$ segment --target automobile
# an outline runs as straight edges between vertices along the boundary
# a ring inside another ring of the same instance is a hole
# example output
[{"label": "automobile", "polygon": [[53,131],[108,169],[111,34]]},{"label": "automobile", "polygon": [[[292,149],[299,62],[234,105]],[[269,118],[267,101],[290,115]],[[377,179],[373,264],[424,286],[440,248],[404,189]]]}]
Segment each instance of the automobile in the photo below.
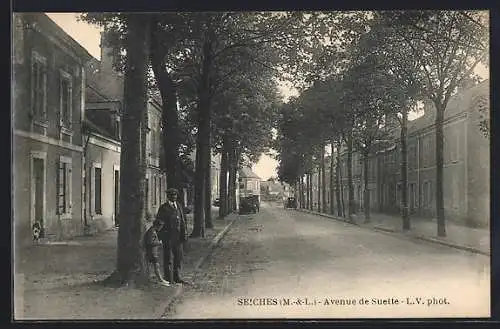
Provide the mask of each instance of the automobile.
[{"label": "automobile", "polygon": [[242,197],[240,200],[239,210],[239,214],[243,214],[256,213],[257,211],[257,206],[252,196],[248,196],[246,197]]},{"label": "automobile", "polygon": [[218,207],[220,207],[220,200],[221,199],[217,198],[213,201],[213,206]]},{"label": "automobile", "polygon": [[284,209],[285,208],[290,208],[297,209],[297,201],[295,197],[288,197],[285,201]]}]

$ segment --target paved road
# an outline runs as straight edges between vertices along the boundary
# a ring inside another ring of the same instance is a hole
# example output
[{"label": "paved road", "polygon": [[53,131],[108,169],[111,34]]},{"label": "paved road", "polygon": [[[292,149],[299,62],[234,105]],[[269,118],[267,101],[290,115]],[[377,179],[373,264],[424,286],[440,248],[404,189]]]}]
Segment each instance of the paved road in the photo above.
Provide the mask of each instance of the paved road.
[{"label": "paved road", "polygon": [[195,287],[188,289],[183,297],[166,317],[171,318],[301,318],[428,317],[489,316],[490,280],[489,258],[438,245],[414,241],[291,210],[286,210],[276,205],[265,204],[257,215],[241,216],[197,277]]}]

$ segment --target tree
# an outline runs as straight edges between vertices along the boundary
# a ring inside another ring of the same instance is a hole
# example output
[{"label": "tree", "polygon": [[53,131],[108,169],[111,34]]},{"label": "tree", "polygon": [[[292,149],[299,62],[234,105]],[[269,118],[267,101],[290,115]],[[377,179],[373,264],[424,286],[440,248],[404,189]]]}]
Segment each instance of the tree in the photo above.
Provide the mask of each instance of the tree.
[{"label": "tree", "polygon": [[446,236],[443,185],[443,154],[444,138],[443,131],[445,112],[448,102],[462,82],[474,75],[474,69],[480,63],[487,63],[489,50],[488,37],[488,18],[486,13],[477,11],[396,11],[394,12],[383,12],[379,14],[385,25],[393,34],[391,43],[396,47],[411,49],[412,60],[417,61],[419,70],[424,77],[422,84],[422,93],[432,101],[436,110],[435,126],[436,142],[435,154],[436,162],[436,198],[437,236]]},{"label": "tree", "polygon": [[[163,13],[161,14],[144,14],[150,21],[151,26],[150,33],[150,48],[149,57],[151,68],[148,72],[148,79],[150,88],[150,94],[154,94],[151,90],[158,90],[162,100],[162,116],[161,120],[164,161],[162,161],[163,169],[167,175],[167,184],[171,187],[177,188],[182,193],[183,181],[183,166],[180,151],[183,142],[177,107],[177,87],[179,78],[173,69],[177,63],[173,59],[179,60],[179,54],[184,47],[184,42],[189,34],[189,30],[182,15],[174,13]],[[123,71],[126,58],[126,51],[124,53],[126,29],[126,15],[119,13],[84,13],[79,17],[84,21],[104,27],[104,41],[107,46],[111,47],[114,60],[114,66],[117,71]]]},{"label": "tree", "polygon": [[121,216],[118,234],[118,243],[117,266],[116,270],[106,281],[123,285],[133,284],[142,284],[147,280],[145,260],[142,255],[142,239],[144,230],[145,212],[144,196],[145,192],[145,180],[146,158],[145,144],[147,127],[147,75],[149,44],[149,23],[146,15],[136,14],[128,14],[126,18],[127,33],[125,43],[125,48],[127,52],[127,58],[125,68],[123,129],[122,138],[122,148],[120,162],[122,172],[120,186],[120,212]]},{"label": "tree", "polygon": [[408,117],[411,111],[415,109],[415,103],[420,97],[420,91],[422,87],[420,83],[424,78],[419,70],[419,63],[416,61],[407,48],[396,47],[394,43],[390,41],[393,36],[393,34],[380,24],[378,20],[374,20],[370,30],[360,41],[360,45],[359,49],[364,52],[366,56],[373,57],[377,62],[377,69],[383,80],[375,84],[383,86],[385,90],[380,96],[385,109],[384,114],[389,120],[393,119],[400,125],[401,179],[401,196],[402,218],[403,230],[409,230],[411,227],[408,202],[408,178],[407,145]]}]

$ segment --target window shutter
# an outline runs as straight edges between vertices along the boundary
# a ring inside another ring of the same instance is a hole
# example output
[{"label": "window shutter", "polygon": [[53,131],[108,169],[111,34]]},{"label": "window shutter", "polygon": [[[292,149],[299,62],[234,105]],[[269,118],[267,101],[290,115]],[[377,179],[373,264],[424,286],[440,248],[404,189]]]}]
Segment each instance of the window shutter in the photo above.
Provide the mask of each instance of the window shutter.
[{"label": "window shutter", "polygon": [[67,169],[66,184],[65,192],[66,190],[66,198],[67,212],[70,213],[71,213],[72,204],[71,195],[71,190],[72,170],[72,166],[70,165],[66,165]]},{"label": "window shutter", "polygon": [[62,215],[60,214],[64,214],[65,202],[64,197],[65,199],[64,186],[65,182],[64,175],[65,175],[64,164],[63,162],[59,161],[57,173],[57,182],[56,180],[57,188],[57,193],[56,191],[57,199],[57,214]]},{"label": "window shutter", "polygon": [[72,119],[73,103],[72,98],[73,100],[72,87],[72,80],[69,80],[68,82],[69,84],[68,89],[68,93],[67,97],[68,97],[67,101],[68,105],[68,111],[67,115],[68,123],[68,127],[71,128],[72,126]]}]

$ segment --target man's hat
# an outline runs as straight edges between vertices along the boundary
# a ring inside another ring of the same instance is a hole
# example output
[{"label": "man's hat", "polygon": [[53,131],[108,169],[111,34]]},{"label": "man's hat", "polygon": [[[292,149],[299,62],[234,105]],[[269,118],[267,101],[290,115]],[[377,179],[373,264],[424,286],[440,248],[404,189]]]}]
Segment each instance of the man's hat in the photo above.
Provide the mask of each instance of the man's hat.
[{"label": "man's hat", "polygon": [[166,192],[167,194],[168,195],[174,195],[172,194],[178,195],[178,190],[174,188],[169,188],[169,190],[168,188]]}]

